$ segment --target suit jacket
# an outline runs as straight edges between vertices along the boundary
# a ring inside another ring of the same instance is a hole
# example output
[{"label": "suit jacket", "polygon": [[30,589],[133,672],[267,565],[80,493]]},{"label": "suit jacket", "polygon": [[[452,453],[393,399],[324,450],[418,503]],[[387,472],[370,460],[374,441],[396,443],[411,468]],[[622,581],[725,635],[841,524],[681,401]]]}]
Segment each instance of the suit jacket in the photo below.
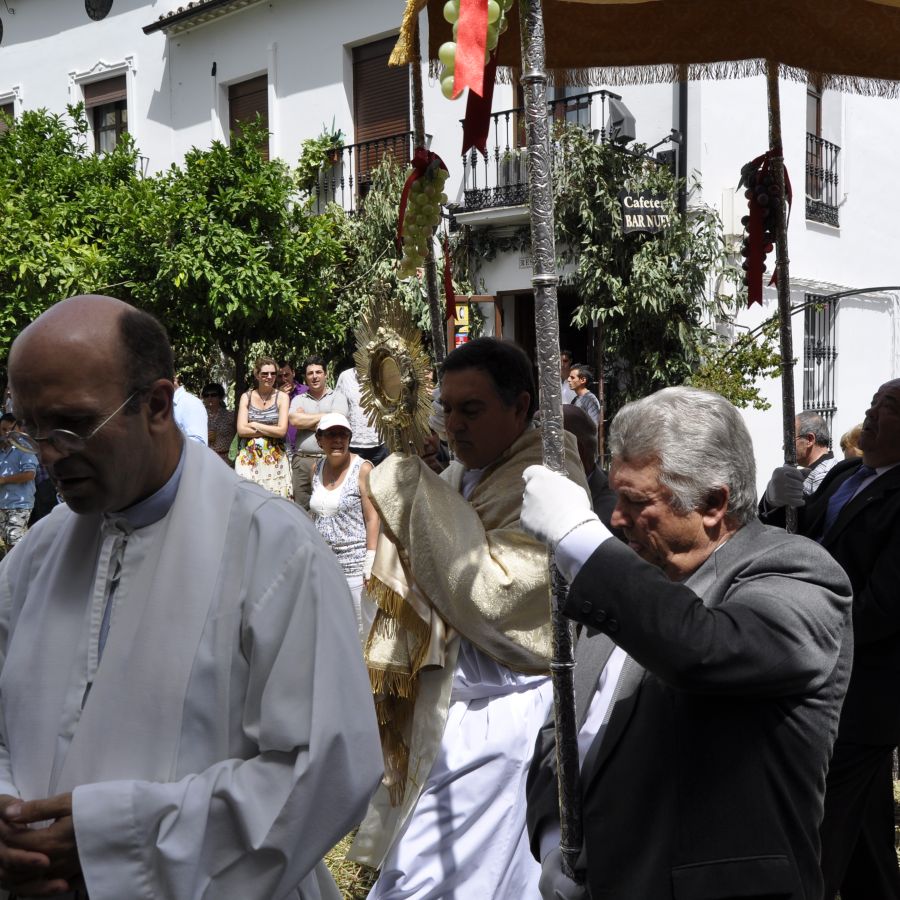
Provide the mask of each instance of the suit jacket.
[{"label": "suit jacket", "polygon": [[[840,738],[853,743],[895,746],[900,740],[900,465],[874,480],[845,505],[829,532],[822,537],[822,545],[846,571],[853,589],[853,615],[855,655],[851,679],[841,719]],[[798,532],[813,538],[821,537],[828,501],[843,482],[855,472],[862,460],[841,461],[831,469],[818,489],[798,511]],[[784,525],[784,509],[768,510],[764,500],[761,504],[761,517],[770,524]]]},{"label": "suit jacket", "polygon": [[[684,583],[674,583],[617,541],[606,540],[584,565],[571,586],[564,613],[612,638],[633,658],[623,670],[604,735],[589,750],[582,767],[586,870],[592,900],[716,900],[735,897],[819,900],[822,892],[818,829],[822,817],[825,775],[851,664],[850,588],[844,573],[817,544],[752,521],[735,534]],[[536,855],[541,831],[557,814],[552,724],[541,732],[527,787],[529,832]],[[590,649],[579,646],[579,660],[594,659],[593,666],[576,672],[576,691],[591,697],[607,650],[600,644]],[[586,700],[578,699],[580,722],[586,711]]]}]

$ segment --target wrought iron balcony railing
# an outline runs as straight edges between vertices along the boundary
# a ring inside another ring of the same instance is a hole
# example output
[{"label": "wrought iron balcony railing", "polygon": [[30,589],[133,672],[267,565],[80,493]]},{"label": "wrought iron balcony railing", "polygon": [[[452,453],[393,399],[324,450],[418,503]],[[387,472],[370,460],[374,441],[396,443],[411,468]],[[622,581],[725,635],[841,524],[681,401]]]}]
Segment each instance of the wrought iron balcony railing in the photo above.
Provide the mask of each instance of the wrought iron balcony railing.
[{"label": "wrought iron balcony railing", "polygon": [[[463,155],[463,207],[467,211],[489,208],[521,205],[527,202],[527,183],[524,109],[517,108],[492,113],[488,142],[488,154],[486,159],[474,149]],[[568,122],[595,133],[598,140],[605,142],[606,100],[610,97],[620,99],[618,95],[603,90],[599,90],[548,101],[548,112],[553,122]]]},{"label": "wrought iron balcony railing", "polygon": [[399,166],[406,168],[413,153],[413,132],[410,131],[336,148],[331,163],[322,171],[312,192],[317,212],[322,212],[329,203],[335,203],[350,212],[355,211],[371,186],[373,172],[384,159],[390,155]]},{"label": "wrought iron balcony railing", "polygon": [[838,175],[838,159],[841,148],[813,134],[807,132],[806,153],[806,219],[839,227]]}]

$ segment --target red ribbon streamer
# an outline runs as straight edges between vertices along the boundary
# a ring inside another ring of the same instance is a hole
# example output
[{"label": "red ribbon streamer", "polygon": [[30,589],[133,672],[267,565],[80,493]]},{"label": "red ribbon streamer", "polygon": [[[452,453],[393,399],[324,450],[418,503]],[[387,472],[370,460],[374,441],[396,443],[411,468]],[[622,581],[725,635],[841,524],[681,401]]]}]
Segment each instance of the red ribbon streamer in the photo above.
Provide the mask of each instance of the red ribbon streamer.
[{"label": "red ribbon streamer", "polygon": [[443,241],[444,257],[444,285],[446,305],[445,321],[456,317],[456,300],[453,287],[449,241],[448,237],[445,233]]},{"label": "red ribbon streamer", "polygon": [[487,143],[489,135],[492,99],[495,83],[497,64],[497,54],[495,50],[492,54],[483,74],[484,81],[482,96],[471,90],[468,96],[465,117],[463,123],[463,139],[462,156],[471,148],[475,146],[487,160]]},{"label": "red ribbon streamer", "polygon": [[487,0],[461,0],[458,20],[453,97],[455,99],[467,87],[479,96],[483,94],[487,35]]},{"label": "red ribbon streamer", "polygon": [[424,176],[428,168],[433,162],[437,162],[445,171],[449,171],[446,165],[439,156],[423,147],[417,147],[414,151],[413,157],[410,163],[413,169],[404,184],[401,195],[398,218],[397,235],[396,239],[398,250],[402,250],[403,227],[409,194],[412,184],[420,178]]}]

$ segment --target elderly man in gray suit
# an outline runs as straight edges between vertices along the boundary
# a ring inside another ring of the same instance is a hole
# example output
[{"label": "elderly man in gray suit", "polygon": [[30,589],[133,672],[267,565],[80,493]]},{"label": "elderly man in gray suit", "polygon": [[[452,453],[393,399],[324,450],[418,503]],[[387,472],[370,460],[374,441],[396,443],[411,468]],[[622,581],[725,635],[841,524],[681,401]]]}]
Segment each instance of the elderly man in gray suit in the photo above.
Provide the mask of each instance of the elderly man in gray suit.
[{"label": "elderly man in gray suit", "polygon": [[[591,510],[583,491],[543,467],[528,468],[521,525],[554,548],[559,569],[571,584],[564,613],[589,628],[577,651],[576,687],[585,832],[582,858],[589,896],[606,900],[724,900],[737,897],[819,900],[822,893],[818,830],[823,812],[824,782],[851,664],[850,587],[843,570],[816,543],[763,525],[756,519],[755,468],[750,437],[736,409],[718,395],[687,388],[669,388],[624,407],[612,422],[610,483],[619,495],[611,524],[623,530],[629,546],[613,539]],[[584,897],[586,892],[560,872],[553,730],[549,724],[541,734],[528,783],[528,820],[533,852],[542,860],[541,896],[554,900]]]}]

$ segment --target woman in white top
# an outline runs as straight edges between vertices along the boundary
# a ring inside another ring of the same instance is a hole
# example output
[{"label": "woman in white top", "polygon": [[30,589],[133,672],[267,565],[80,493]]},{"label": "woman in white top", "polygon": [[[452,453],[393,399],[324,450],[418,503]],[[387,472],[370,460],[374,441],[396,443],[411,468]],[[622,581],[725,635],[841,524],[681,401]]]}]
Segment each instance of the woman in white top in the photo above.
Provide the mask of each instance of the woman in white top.
[{"label": "woman in white top", "polygon": [[316,439],[324,454],[314,471],[310,509],[316,527],[336,555],[345,575],[353,598],[361,642],[365,646],[377,606],[364,593],[364,586],[371,573],[379,529],[379,518],[368,494],[366,483],[372,464],[348,450],[352,432],[347,417],[339,413],[328,413],[319,420]]}]

